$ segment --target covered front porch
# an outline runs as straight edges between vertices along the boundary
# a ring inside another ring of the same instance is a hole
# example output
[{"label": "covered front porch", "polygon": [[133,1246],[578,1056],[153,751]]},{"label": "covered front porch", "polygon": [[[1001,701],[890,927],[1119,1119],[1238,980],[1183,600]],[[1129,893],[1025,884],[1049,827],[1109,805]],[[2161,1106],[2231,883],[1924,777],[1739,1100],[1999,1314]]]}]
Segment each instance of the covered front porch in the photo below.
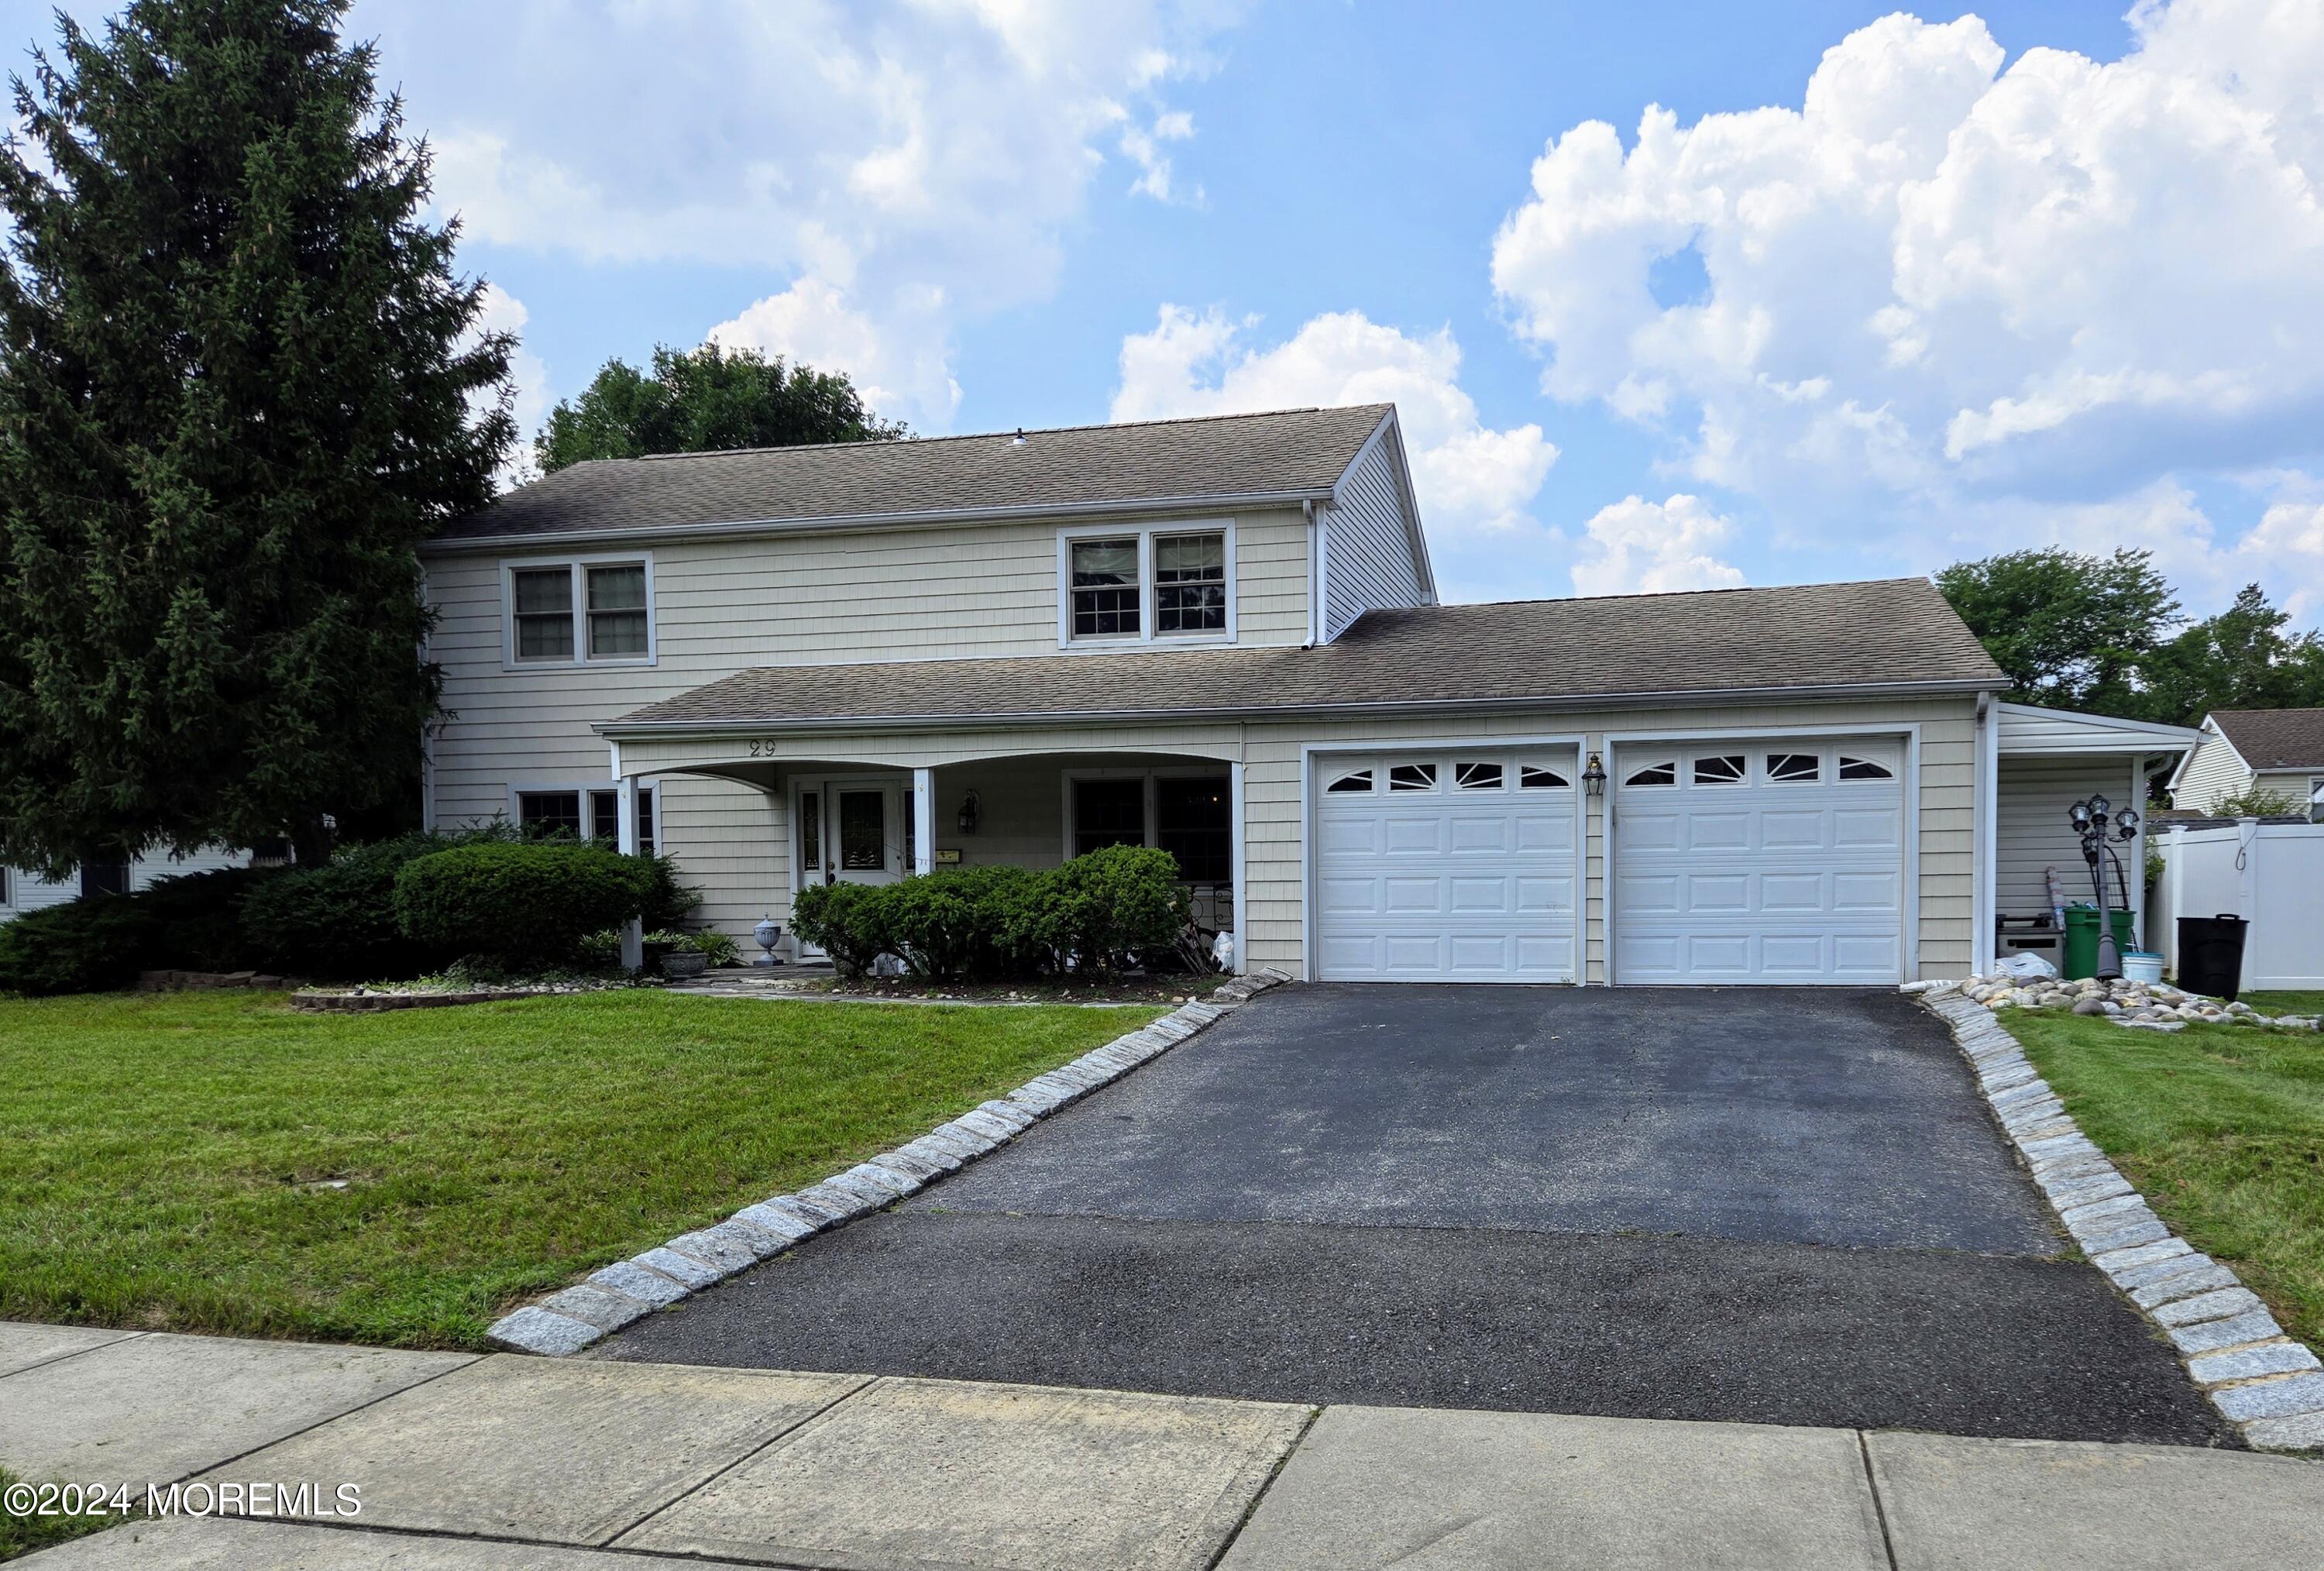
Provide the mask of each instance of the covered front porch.
[{"label": "covered front porch", "polygon": [[703,838],[720,847],[706,857],[678,849],[691,881],[715,893],[705,917],[742,938],[761,913],[785,925],[777,953],[789,961],[818,957],[788,930],[792,897],[809,882],[883,883],[956,867],[991,865],[1051,868],[1074,856],[1120,843],[1161,848],[1176,859],[1204,939],[1236,930],[1243,875],[1240,744],[1197,743],[1182,748],[1112,746],[1053,747],[1029,737],[1010,750],[1005,738],[918,743],[904,738],[754,737],[731,744],[614,744],[625,824],[642,781],[655,782],[661,800],[676,801],[671,784],[687,780],[723,782],[721,822]]}]

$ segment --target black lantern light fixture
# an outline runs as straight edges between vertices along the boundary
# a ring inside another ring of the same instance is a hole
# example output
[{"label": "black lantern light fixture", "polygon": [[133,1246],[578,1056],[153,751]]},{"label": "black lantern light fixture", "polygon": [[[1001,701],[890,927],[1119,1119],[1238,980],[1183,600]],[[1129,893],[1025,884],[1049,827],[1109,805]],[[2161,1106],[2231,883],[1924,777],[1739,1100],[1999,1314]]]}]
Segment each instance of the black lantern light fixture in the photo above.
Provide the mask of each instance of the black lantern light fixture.
[{"label": "black lantern light fixture", "polygon": [[978,794],[973,790],[965,793],[957,818],[958,830],[964,836],[973,836],[977,832],[980,818],[981,805]]},{"label": "black lantern light fixture", "polygon": [[2081,849],[2091,872],[2099,929],[2094,976],[2099,980],[2116,980],[2123,975],[2118,947],[2113,934],[2106,875],[2107,864],[2117,861],[2109,841],[2124,844],[2136,837],[2140,815],[2127,806],[2117,814],[2112,813],[2112,804],[2106,796],[2096,794],[2070,807],[2069,819],[2080,836]]},{"label": "black lantern light fixture", "polygon": [[1582,777],[1587,795],[1591,798],[1600,797],[1608,776],[1600,753],[1591,751],[1588,754]]}]

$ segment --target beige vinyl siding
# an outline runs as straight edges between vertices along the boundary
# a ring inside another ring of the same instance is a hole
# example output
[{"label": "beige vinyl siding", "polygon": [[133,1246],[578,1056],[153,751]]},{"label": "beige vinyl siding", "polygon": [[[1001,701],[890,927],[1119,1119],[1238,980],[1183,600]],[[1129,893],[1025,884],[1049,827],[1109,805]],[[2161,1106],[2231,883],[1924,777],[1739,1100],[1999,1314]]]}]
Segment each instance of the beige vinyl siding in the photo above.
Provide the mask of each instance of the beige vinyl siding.
[{"label": "beige vinyl siding", "polygon": [[[611,780],[610,749],[591,726],[754,666],[997,656],[1083,658],[1058,649],[1057,524],[1028,522],[655,544],[634,553],[651,559],[655,663],[512,669],[504,663],[503,575],[508,565],[570,559],[555,551],[435,554],[427,559],[429,599],[439,616],[429,652],[444,668],[446,716],[431,742],[429,791],[433,823],[449,827],[505,816],[516,787],[588,787]],[[756,920],[763,887],[787,883],[780,805],[751,785],[695,776],[661,781],[661,845],[713,898],[703,915],[724,927]],[[1237,642],[1296,645],[1307,637],[1307,522],[1299,511],[1275,508],[1234,516]],[[581,555],[617,559],[632,553],[594,547]]]},{"label": "beige vinyl siding", "polygon": [[[2067,903],[2087,902],[2093,899],[2089,873],[2067,809],[2096,792],[2118,804],[2139,805],[2144,793],[2131,758],[2115,757],[1999,759],[1998,765],[1996,855],[1996,910],[2004,917],[2026,918],[2051,910],[2044,870],[2055,866]],[[2133,849],[2119,848],[2135,909],[2142,870]],[[2110,900],[2117,888],[2108,869]]]},{"label": "beige vinyl siding", "polygon": [[2289,796],[2304,810],[2309,801],[2312,781],[2324,777],[2324,768],[2291,771],[2273,771],[2256,772],[2253,778],[2254,788],[2267,790]]},{"label": "beige vinyl siding", "polygon": [[1385,439],[1376,441],[1351,468],[1337,507],[1323,510],[1319,516],[1324,544],[1326,613],[1323,633],[1324,642],[1334,639],[1370,608],[1419,605],[1429,602],[1414,553],[1412,522],[1407,519],[1393,459]]},{"label": "beige vinyl siding", "polygon": [[2252,782],[2252,773],[2227,742],[2217,732],[2206,727],[2198,741],[2172,794],[2173,808],[2188,811],[2207,812],[2218,798],[2240,792]]}]

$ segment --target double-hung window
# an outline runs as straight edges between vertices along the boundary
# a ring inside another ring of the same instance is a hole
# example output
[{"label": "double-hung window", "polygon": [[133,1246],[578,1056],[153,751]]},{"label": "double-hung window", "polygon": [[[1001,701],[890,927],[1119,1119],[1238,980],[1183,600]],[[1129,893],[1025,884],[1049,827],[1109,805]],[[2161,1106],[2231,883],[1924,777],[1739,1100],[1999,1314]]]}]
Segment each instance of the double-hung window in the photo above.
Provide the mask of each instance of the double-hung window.
[{"label": "double-hung window", "polygon": [[643,559],[514,564],[507,568],[507,603],[510,621],[509,656],[512,664],[650,663],[653,657],[650,566]]},{"label": "double-hung window", "polygon": [[[514,794],[515,822],[528,837],[589,839],[617,845],[619,833],[619,792],[613,788],[554,788],[520,789]],[[638,851],[652,855],[656,847],[655,790],[649,785],[638,789]]]},{"label": "double-hung window", "polygon": [[1116,531],[1078,531],[1061,539],[1060,634],[1063,643],[1111,643],[1224,639],[1232,635],[1231,527],[1199,528],[1156,525]]}]

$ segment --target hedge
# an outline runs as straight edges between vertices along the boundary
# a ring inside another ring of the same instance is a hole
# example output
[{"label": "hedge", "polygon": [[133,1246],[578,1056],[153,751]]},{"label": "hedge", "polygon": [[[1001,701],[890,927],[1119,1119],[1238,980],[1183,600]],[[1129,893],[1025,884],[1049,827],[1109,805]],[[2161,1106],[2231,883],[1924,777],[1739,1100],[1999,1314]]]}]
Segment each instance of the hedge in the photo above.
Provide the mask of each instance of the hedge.
[{"label": "hedge", "polygon": [[130,893],[84,896],[0,923],[0,992],[41,994],[99,991],[133,985],[142,969],[230,970],[250,968],[251,946],[242,918],[249,899],[281,875],[274,869],[228,868],[158,879],[145,889]]},{"label": "hedge", "polygon": [[485,842],[438,851],[408,863],[395,874],[393,901],[396,921],[404,938],[425,947],[458,956],[477,955],[507,964],[567,961],[578,953],[586,937],[641,916],[657,892],[654,862],[579,842],[538,841],[524,843]]},{"label": "hedge", "polygon": [[799,937],[825,949],[843,975],[863,975],[881,955],[895,955],[912,975],[932,981],[1019,979],[1072,970],[1108,974],[1171,951],[1188,921],[1188,901],[1174,857],[1150,847],[1116,846],[1085,855],[1050,871],[997,866],[950,870],[879,885],[837,883],[807,886],[795,899],[791,926]]}]

